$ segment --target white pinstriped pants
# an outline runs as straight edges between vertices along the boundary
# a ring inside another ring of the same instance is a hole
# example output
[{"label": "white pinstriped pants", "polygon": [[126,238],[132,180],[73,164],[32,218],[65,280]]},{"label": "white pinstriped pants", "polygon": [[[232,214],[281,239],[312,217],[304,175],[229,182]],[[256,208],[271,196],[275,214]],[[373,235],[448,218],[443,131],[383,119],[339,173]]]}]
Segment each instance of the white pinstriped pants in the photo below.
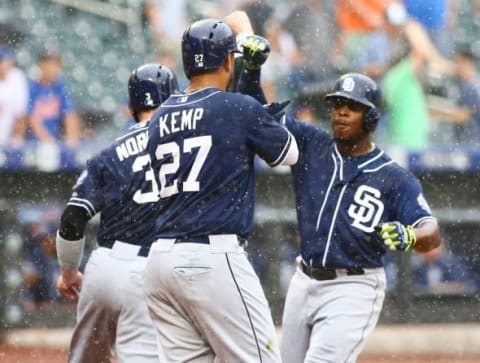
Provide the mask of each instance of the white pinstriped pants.
[{"label": "white pinstriped pants", "polygon": [[156,333],[143,298],[143,272],[147,258],[137,256],[139,246],[120,242],[116,242],[112,249],[100,247],[93,251],[86,266],[84,277],[77,309],[77,323],[71,340],[68,361],[72,363],[109,363],[113,361],[113,350],[115,350],[118,363],[162,363],[167,362],[158,350],[156,343]]},{"label": "white pinstriped pants", "polygon": [[319,281],[311,278],[303,273],[297,262],[297,269],[291,280],[287,294],[283,315],[281,347],[282,360],[286,363],[354,363],[359,355],[365,343],[367,337],[373,330],[377,323],[382,307],[385,295],[386,280],[384,268],[365,269],[365,274],[349,276],[341,271],[336,279]]},{"label": "white pinstriped pants", "polygon": [[269,307],[259,280],[247,258],[235,235],[210,235],[210,244],[190,243],[174,243],[174,240],[159,240],[153,245],[148,258],[145,273],[145,295],[151,317],[157,329],[158,342],[161,346],[169,363],[185,362],[196,363],[218,362],[245,363],[276,363],[281,361],[275,330]]}]

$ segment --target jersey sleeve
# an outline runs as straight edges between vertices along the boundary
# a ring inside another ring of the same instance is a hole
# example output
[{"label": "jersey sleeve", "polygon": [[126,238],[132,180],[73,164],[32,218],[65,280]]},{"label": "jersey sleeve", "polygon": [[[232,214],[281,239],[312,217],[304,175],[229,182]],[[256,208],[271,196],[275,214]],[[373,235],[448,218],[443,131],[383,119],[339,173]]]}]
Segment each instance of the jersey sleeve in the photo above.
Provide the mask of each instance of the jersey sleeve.
[{"label": "jersey sleeve", "polygon": [[253,151],[263,159],[271,166],[276,166],[281,164],[287,155],[289,149],[292,142],[293,137],[286,127],[277,122],[260,104],[252,99],[251,108],[252,122],[249,123],[247,133],[248,142]]},{"label": "jersey sleeve", "polygon": [[315,141],[321,144],[329,142],[330,138],[328,133],[316,125],[310,124],[290,117],[286,117],[285,121],[285,125],[295,138],[297,143],[300,154],[301,156],[307,148],[308,143]]},{"label": "jersey sleeve", "polygon": [[397,186],[390,205],[394,208],[394,218],[403,224],[408,225],[417,226],[423,221],[429,219],[436,220],[432,215],[432,213],[427,201],[424,196],[422,188],[420,183],[416,177],[409,173],[404,173],[404,177],[397,178]]},{"label": "jersey sleeve", "polygon": [[99,158],[91,158],[87,163],[87,168],[81,173],[74,186],[72,195],[66,205],[72,205],[84,208],[87,212],[90,218],[102,209],[105,202],[103,190],[103,181],[101,169],[101,164]]}]

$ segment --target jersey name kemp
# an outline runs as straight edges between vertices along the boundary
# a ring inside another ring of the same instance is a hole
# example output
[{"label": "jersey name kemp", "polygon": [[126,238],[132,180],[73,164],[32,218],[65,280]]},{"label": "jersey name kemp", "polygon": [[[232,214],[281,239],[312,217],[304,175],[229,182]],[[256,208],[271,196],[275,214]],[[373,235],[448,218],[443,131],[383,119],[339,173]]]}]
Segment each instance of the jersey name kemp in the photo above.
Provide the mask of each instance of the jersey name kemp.
[{"label": "jersey name kemp", "polygon": [[169,113],[167,113],[160,117],[158,121],[159,127],[160,138],[164,137],[164,135],[169,135],[180,131],[196,129],[197,121],[201,120],[205,110],[202,107],[198,108],[185,109],[180,111],[176,111]]}]

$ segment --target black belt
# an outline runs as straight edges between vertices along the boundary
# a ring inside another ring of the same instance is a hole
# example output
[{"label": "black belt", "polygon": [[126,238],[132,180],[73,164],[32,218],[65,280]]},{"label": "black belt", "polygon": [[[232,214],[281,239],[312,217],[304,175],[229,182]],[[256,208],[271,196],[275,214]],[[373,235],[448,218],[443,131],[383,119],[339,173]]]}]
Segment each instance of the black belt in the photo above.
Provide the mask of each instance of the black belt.
[{"label": "black belt", "polygon": [[175,243],[192,243],[209,244],[210,242],[208,236],[200,236],[196,237],[178,237],[175,239]]},{"label": "black belt", "polygon": [[[145,246],[144,244],[143,246],[139,246],[140,248],[137,254],[139,256],[143,257],[147,257],[149,253],[151,245]],[[108,240],[110,241],[102,241],[104,242],[98,245],[101,247],[103,247],[107,248],[112,249],[114,244],[117,241],[113,240]],[[127,242],[122,242],[125,243],[129,243]],[[134,244],[133,244],[131,245],[136,245]]]},{"label": "black belt", "polygon": [[[337,278],[337,273],[336,268],[326,267],[309,267],[302,261],[301,263],[302,271],[308,276],[313,279],[320,280],[332,280]],[[365,274],[364,268],[357,267],[355,268],[345,268],[347,275],[361,275]]]},{"label": "black belt", "polygon": [[[175,242],[176,243],[192,243],[209,244],[210,242],[209,237],[207,236],[198,236],[196,237],[176,237]],[[246,247],[247,245],[247,240],[239,237],[237,235],[239,246]]]}]

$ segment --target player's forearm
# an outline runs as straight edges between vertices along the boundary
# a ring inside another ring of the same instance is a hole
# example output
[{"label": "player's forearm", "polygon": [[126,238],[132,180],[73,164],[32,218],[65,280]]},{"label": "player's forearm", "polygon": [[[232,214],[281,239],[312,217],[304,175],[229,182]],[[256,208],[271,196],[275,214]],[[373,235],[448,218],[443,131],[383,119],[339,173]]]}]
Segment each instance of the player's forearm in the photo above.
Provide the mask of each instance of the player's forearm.
[{"label": "player's forearm", "polygon": [[254,98],[262,104],[266,104],[267,102],[265,95],[261,86],[261,69],[253,70],[249,70],[245,68],[242,69],[239,81],[237,88],[237,92],[248,95]]},{"label": "player's forearm", "polygon": [[57,233],[56,243],[58,260],[63,269],[72,273],[75,272],[79,265],[83,255],[84,243],[84,231],[87,223],[90,218],[87,212],[83,208],[76,206],[68,205],[62,215],[59,229]]},{"label": "player's forearm", "polygon": [[416,242],[413,248],[417,252],[427,252],[431,250],[440,246],[441,240],[439,228],[438,224],[434,221],[429,220],[422,223],[417,227],[414,228],[414,232],[416,237]]},{"label": "player's forearm", "polygon": [[253,34],[253,28],[247,13],[244,11],[236,10],[231,13],[225,17],[225,21],[231,28],[233,32],[236,36],[243,34]]},{"label": "player's forearm", "polygon": [[84,238],[77,240],[67,240],[62,237],[59,232],[57,232],[56,243],[57,255],[59,263],[63,270],[67,272],[75,272],[78,268],[83,255],[84,242]]}]

